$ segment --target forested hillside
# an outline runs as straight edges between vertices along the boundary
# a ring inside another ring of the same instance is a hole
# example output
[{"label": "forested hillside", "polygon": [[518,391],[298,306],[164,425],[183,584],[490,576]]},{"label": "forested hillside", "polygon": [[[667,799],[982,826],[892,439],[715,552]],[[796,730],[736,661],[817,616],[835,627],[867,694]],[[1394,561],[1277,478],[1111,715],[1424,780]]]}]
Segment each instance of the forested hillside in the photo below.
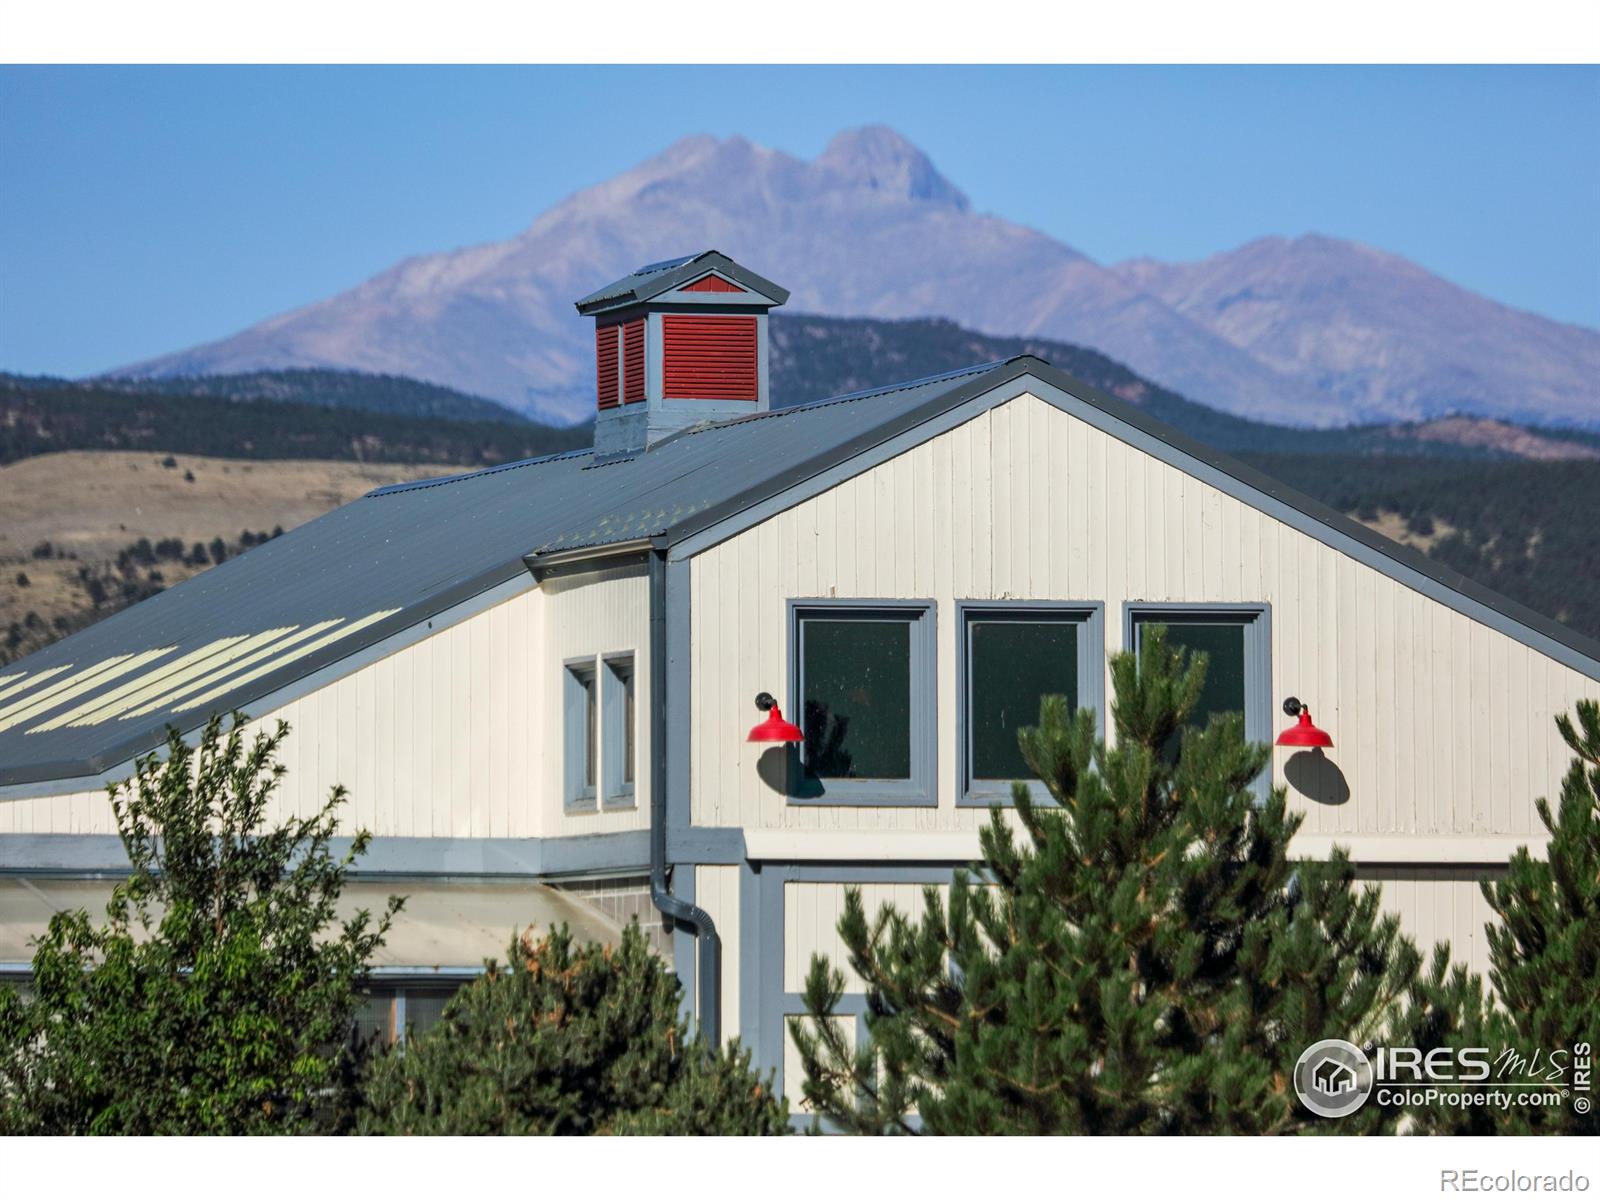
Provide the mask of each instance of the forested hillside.
[{"label": "forested hillside", "polygon": [[487,421],[386,414],[359,408],[260,400],[236,402],[205,393],[161,394],[85,383],[0,376],[0,463],[64,450],[145,450],[249,459],[316,459],[346,461],[472,464],[489,465],[573,448],[589,441],[587,428],[553,428],[515,420]]},{"label": "forested hillside", "polygon": [[527,418],[504,405],[446,387],[405,377],[340,370],[292,369],[194,377],[143,378],[104,377],[91,381],[98,387],[134,393],[153,393],[176,396],[201,396],[237,400],[267,400],[356,409],[402,416],[447,418],[457,420],[524,423]]},{"label": "forested hillside", "polygon": [[1308,430],[1253,421],[1195,403],[1134,373],[1122,364],[1095,351],[1052,339],[982,335],[942,319],[879,320],[779,314],[771,316],[771,383],[775,404],[799,403],[1024,354],[1039,356],[1068,374],[1139,407],[1202,442],[1222,450],[1311,454],[1395,454],[1466,458],[1600,458],[1600,435],[1548,430],[1529,430],[1502,422],[1471,418],[1444,419],[1417,424],[1372,425],[1328,430]]},{"label": "forested hillside", "polygon": [[1600,639],[1600,462],[1518,462],[1468,463],[1425,459],[1287,455],[1247,455],[1247,459],[1262,470],[1400,540],[1416,545],[1431,557],[1497,591],[1592,638]]}]

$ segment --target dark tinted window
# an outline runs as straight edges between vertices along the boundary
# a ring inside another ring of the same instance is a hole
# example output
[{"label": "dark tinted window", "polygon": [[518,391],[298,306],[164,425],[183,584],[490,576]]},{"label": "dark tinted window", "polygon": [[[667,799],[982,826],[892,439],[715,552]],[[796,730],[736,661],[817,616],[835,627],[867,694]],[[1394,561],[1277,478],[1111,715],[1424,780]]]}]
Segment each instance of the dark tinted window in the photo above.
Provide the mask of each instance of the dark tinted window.
[{"label": "dark tinted window", "polygon": [[[1166,624],[1169,644],[1192,652],[1203,651],[1209,656],[1205,685],[1189,721],[1190,727],[1204,729],[1212,715],[1230,712],[1244,714],[1246,707],[1245,630],[1243,622],[1224,620],[1192,620],[1153,616],[1139,620],[1141,625]],[[1175,735],[1167,748],[1169,755],[1176,757],[1179,737]]]},{"label": "dark tinted window", "polygon": [[802,706],[806,764],[820,778],[907,780],[912,773],[911,693],[911,618],[877,619],[805,617],[801,627]]},{"label": "dark tinted window", "polygon": [[976,780],[1010,780],[1031,778],[1017,741],[1017,729],[1038,723],[1040,697],[1052,694],[1065,694],[1074,710],[1078,705],[1078,624],[1074,622],[975,618],[968,623],[968,726],[971,743],[971,774]]}]

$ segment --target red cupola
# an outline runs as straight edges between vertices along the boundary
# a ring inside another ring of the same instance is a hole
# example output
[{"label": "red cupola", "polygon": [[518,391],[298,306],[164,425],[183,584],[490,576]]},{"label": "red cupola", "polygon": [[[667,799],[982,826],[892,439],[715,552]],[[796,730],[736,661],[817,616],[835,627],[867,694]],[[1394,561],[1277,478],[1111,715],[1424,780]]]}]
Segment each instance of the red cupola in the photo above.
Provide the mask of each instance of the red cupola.
[{"label": "red cupola", "polygon": [[692,424],[767,410],[767,312],[786,301],[789,292],[745,269],[715,250],[650,264],[577,302],[578,313],[595,318],[597,420],[595,432],[595,454],[605,456],[635,453]]}]

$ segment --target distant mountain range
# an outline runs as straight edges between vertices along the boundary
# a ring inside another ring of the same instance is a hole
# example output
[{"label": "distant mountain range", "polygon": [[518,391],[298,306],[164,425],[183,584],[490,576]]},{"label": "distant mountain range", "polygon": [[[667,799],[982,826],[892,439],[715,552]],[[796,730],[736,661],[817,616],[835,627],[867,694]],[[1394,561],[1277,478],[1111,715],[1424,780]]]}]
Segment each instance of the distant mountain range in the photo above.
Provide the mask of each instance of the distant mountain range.
[{"label": "distant mountain range", "polygon": [[[158,449],[174,452],[263,459],[308,458],[395,462],[487,464],[588,444],[587,424],[552,429],[532,422],[499,403],[419,380],[338,370],[297,368],[208,376],[72,381],[0,374],[0,463],[54,450]],[[787,406],[1023,354],[1037,355],[1093,386],[1128,401],[1204,443],[1229,452],[1318,455],[1403,455],[1435,458],[1600,460],[1600,433],[1523,427],[1492,419],[1465,417],[1315,430],[1256,421],[1211,409],[1151,382],[1101,353],[1047,338],[986,336],[937,317],[894,321],[775,314],[771,324],[771,377],[775,405]]]},{"label": "distant mountain range", "polygon": [[428,380],[551,420],[579,421],[590,413],[591,338],[571,301],[644,262],[714,246],[793,290],[788,310],[891,318],[939,316],[987,334],[1057,339],[1093,348],[1194,401],[1236,415],[1299,427],[1424,420],[1460,413],[1526,423],[1600,428],[1600,333],[1511,309],[1457,287],[1394,255],[1332,238],[1264,239],[1200,263],[1103,265],[1041,232],[977,211],[919,150],[890,129],[871,127],[841,133],[817,159],[806,161],[735,138],[690,137],[622,175],[569,197],[507,241],[408,259],[347,292],[269,319],[226,339],[124,368],[120,375],[169,377],[302,367],[351,369]]}]

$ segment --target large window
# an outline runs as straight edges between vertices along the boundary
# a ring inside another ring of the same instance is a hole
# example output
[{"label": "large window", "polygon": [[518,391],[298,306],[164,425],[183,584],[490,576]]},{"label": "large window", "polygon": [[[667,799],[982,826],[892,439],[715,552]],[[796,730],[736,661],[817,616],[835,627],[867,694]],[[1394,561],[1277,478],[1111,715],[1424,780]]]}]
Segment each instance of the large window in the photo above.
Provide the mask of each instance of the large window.
[{"label": "large window", "polygon": [[420,1036],[438,1024],[445,1006],[462,984],[458,980],[443,984],[432,982],[415,985],[374,984],[365,989],[362,1001],[354,1016],[355,1034],[360,1041],[385,1046],[403,1043],[410,1037]]},{"label": "large window", "polygon": [[1071,708],[1101,709],[1103,685],[1103,622],[1101,609],[1095,605],[963,603],[960,607],[959,699],[962,706],[959,729],[962,786],[960,803],[986,804],[1010,800],[1012,780],[1028,781],[1038,799],[1047,799],[1047,791],[1031,775],[1018,744],[1018,729],[1037,724],[1041,697],[1064,694]]},{"label": "large window", "polygon": [[603,741],[605,795],[607,807],[628,807],[634,805],[636,760],[636,682],[634,658],[629,655],[606,658],[603,685],[604,731]]},{"label": "large window", "polygon": [[[1135,605],[1129,607],[1128,632],[1132,649],[1140,649],[1144,630],[1154,625],[1165,625],[1169,645],[1208,655],[1206,683],[1190,719],[1189,727],[1204,728],[1212,716],[1231,712],[1243,715],[1246,738],[1255,741],[1270,741],[1270,641],[1266,606],[1186,606],[1170,607]],[[1179,749],[1179,736],[1175,735],[1167,750],[1174,757]]]},{"label": "large window", "polygon": [[933,761],[934,614],[927,602],[804,603],[793,606],[793,677],[796,689],[791,703],[806,737],[801,751],[802,776],[791,783],[791,800],[827,804],[934,804]]},{"label": "large window", "polygon": [[565,799],[568,809],[593,810],[596,802],[600,731],[598,714],[597,675],[593,659],[566,663],[564,670],[564,755]]}]

